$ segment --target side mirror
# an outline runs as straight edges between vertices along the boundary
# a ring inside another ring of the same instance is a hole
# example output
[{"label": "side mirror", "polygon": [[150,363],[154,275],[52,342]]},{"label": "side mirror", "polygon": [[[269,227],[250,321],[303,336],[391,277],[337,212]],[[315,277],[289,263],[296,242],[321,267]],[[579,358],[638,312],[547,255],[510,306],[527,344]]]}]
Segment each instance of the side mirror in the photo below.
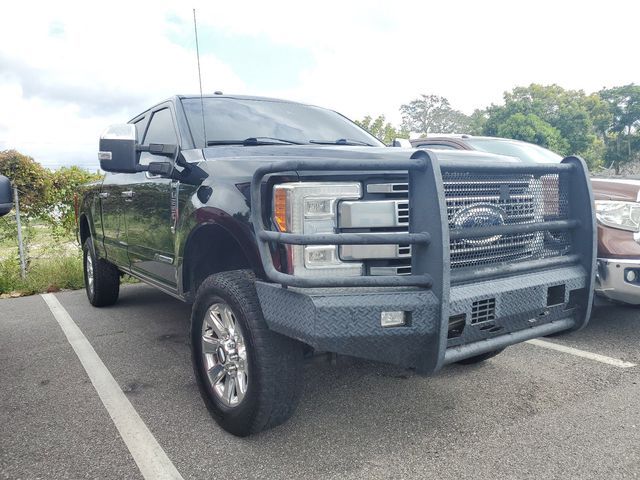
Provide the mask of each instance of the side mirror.
[{"label": "side mirror", "polygon": [[108,172],[133,173],[140,171],[138,163],[138,154],[136,150],[136,130],[134,124],[116,124],[108,127],[100,137],[98,157],[100,162],[101,169]]},{"label": "side mirror", "polygon": [[4,216],[10,212],[13,206],[13,198],[11,184],[8,178],[4,176],[0,175],[0,216]]},{"label": "side mirror", "polygon": [[409,140],[404,138],[395,138],[392,143],[392,147],[411,148],[412,148],[412,146]]},{"label": "side mirror", "polygon": [[[139,152],[148,152],[154,155],[175,158],[179,150],[177,145],[165,144],[151,144],[143,146],[137,144],[136,131],[134,124],[116,124],[107,128],[100,138],[98,155],[101,169],[108,172],[127,173],[135,173],[150,170],[147,166],[139,165]],[[168,167],[157,167],[159,174],[164,174]],[[166,163],[171,166],[170,162],[151,162],[155,163]]]}]

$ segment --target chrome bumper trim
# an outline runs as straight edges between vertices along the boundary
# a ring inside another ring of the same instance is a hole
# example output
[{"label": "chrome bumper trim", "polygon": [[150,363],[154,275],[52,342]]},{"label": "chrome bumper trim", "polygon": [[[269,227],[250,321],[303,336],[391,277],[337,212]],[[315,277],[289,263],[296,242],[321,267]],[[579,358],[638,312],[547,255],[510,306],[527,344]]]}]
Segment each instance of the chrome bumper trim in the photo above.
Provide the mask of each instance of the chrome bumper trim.
[{"label": "chrome bumper trim", "polygon": [[630,283],[625,280],[624,275],[625,270],[629,268],[640,269],[640,259],[616,259],[598,258],[597,263],[597,270],[595,292],[598,294],[613,300],[636,305],[640,304],[640,280],[636,283]]}]

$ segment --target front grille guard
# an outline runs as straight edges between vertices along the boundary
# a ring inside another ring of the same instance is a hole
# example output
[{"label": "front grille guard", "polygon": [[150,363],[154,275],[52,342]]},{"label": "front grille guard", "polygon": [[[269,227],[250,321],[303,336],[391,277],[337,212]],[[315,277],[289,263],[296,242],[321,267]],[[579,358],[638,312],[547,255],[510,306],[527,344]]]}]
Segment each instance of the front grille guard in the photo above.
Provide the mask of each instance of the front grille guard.
[{"label": "front grille guard", "polygon": [[[568,157],[558,164],[495,163],[483,164],[451,160],[439,162],[434,152],[418,150],[405,161],[389,160],[300,159],[273,162],[256,169],[251,183],[252,221],[262,263],[267,279],[281,285],[307,288],[328,287],[405,287],[409,286],[429,288],[442,300],[448,299],[450,280],[459,283],[527,272],[531,270],[581,264],[589,276],[589,292],[593,291],[596,251],[596,236],[593,200],[586,163],[578,157]],[[261,188],[265,175],[289,171],[407,171],[409,179],[409,232],[376,233],[298,234],[276,232],[264,226],[267,216],[263,209]],[[466,229],[453,229],[449,231],[441,172],[463,172],[483,174],[511,173],[540,175],[557,173],[562,179],[562,188],[566,189],[571,210],[570,218],[562,220]],[[318,245],[323,244],[412,244],[411,274],[401,276],[389,275],[327,278],[312,278],[296,276],[278,271],[273,264],[270,244]],[[517,263],[508,263],[482,268],[467,269],[450,275],[449,238],[467,238],[541,231],[571,231],[572,254]],[[415,206],[434,206],[421,209]]]},{"label": "front grille guard", "polygon": [[[442,245],[441,228],[433,228],[427,232],[425,216],[433,216],[414,213],[408,233],[401,232],[383,233],[347,233],[306,235],[276,232],[265,227],[265,213],[262,206],[261,186],[265,175],[281,172],[293,171],[407,171],[409,176],[409,184],[413,186],[413,191],[422,192],[424,204],[440,205],[436,187],[442,188],[440,174],[434,159],[425,152],[417,152],[405,161],[389,160],[302,159],[290,160],[271,163],[257,168],[252,178],[251,191],[252,208],[251,213],[257,244],[265,273],[268,279],[284,286],[307,287],[401,287],[412,286],[430,288],[443,281],[442,277],[416,265],[411,275],[403,276],[392,275],[325,278],[312,278],[296,276],[278,271],[273,264],[269,243],[305,245],[392,244],[412,244],[415,253],[413,257],[420,258],[419,251],[438,251],[437,245]],[[439,263],[443,263],[444,257],[440,257]],[[441,225],[439,214],[437,225]]]}]

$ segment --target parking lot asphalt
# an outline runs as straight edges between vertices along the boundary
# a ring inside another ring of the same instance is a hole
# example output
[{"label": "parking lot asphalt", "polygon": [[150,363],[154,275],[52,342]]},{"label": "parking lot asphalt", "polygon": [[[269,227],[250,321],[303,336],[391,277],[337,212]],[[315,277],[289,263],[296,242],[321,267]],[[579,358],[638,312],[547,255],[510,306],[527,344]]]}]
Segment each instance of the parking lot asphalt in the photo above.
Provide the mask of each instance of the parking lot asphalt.
[{"label": "parking lot asphalt", "polygon": [[[529,344],[518,345],[477,366],[451,365],[434,377],[421,377],[408,370],[342,357],[335,364],[315,358],[305,366],[305,392],[295,416],[285,425],[243,440],[223,432],[208,414],[200,398],[191,369],[188,335],[190,307],[145,285],[123,286],[119,303],[101,310],[89,306],[83,290],[54,294],[83,333],[175,467],[185,479],[226,478],[626,478],[640,477],[640,366],[623,368]],[[51,478],[144,478],[59,324],[41,296],[0,300],[0,478],[14,479]],[[589,325],[584,331],[545,340],[640,365],[640,308],[609,306],[597,308]]]}]

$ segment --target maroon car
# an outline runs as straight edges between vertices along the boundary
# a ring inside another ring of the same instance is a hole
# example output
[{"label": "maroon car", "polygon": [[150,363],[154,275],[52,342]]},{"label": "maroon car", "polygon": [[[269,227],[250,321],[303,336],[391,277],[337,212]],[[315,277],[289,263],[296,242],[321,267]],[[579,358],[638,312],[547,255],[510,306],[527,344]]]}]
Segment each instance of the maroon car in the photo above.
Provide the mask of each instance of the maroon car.
[{"label": "maroon car", "polygon": [[598,262],[596,292],[610,299],[636,305],[640,302],[640,180],[634,179],[592,178],[593,191],[596,202],[596,214],[598,221]]},{"label": "maroon car", "polygon": [[[635,305],[640,304],[640,179],[591,178],[595,201],[598,235],[598,266],[596,282],[596,293],[605,298]],[[490,137],[479,137],[468,135],[435,135],[410,141],[413,147],[440,150],[446,149],[473,150],[511,156],[537,163],[560,162],[562,157],[547,149],[530,143],[509,139]]]}]

